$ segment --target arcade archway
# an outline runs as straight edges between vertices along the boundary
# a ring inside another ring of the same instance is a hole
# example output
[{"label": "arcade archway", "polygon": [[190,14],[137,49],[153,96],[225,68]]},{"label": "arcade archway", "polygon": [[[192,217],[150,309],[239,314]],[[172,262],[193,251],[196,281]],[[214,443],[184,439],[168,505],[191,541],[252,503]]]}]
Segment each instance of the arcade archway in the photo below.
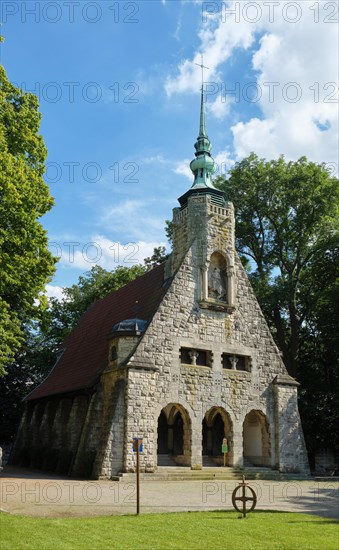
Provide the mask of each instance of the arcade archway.
[{"label": "arcade archway", "polygon": [[270,449],[269,426],[266,415],[257,410],[253,410],[246,415],[243,425],[243,450],[244,466],[270,466]]},{"label": "arcade archway", "polygon": [[[180,465],[190,465],[191,449],[191,425],[188,413],[180,404],[168,404],[161,412],[158,418],[157,443],[158,465],[160,464],[169,466],[177,464]],[[171,457],[169,461],[164,460],[165,456]]]},{"label": "arcade archway", "polygon": [[232,448],[233,430],[232,423],[229,415],[222,407],[212,407],[205,415],[202,425],[202,446],[203,464],[206,463],[210,465],[216,465],[223,464],[222,443],[224,438],[226,437],[228,441],[228,447],[229,451],[227,455],[227,465],[233,465],[233,452]]}]

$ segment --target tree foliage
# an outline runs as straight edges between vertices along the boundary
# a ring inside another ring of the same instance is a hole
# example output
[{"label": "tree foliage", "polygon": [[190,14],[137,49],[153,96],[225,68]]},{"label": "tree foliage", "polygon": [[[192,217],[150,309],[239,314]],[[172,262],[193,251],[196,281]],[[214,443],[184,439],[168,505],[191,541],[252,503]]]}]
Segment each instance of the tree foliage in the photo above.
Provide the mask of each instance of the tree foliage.
[{"label": "tree foliage", "polygon": [[236,211],[236,242],[239,253],[244,258],[254,290],[283,357],[288,372],[300,381],[300,408],[308,449],[312,458],[316,449],[320,446],[339,448],[337,425],[339,367],[339,357],[337,344],[339,289],[338,219],[339,191],[338,180],[330,175],[324,164],[319,165],[308,161],[304,157],[295,162],[286,162],[283,157],[272,161],[261,160],[254,153],[237,164],[230,172],[230,178],[217,177],[216,185],[225,191],[227,199],[234,203]]},{"label": "tree foliage", "polygon": [[44,305],[44,301],[40,294],[44,292],[46,282],[50,279],[54,271],[54,260],[48,249],[47,235],[39,220],[54,205],[48,188],[43,179],[47,151],[39,131],[41,115],[38,111],[38,100],[34,94],[22,92],[9,82],[4,68],[0,65],[0,246],[0,374],[4,373],[4,368],[11,363],[24,338],[23,325],[28,319],[38,317]]},{"label": "tree foliage", "polygon": [[148,270],[153,268],[159,265],[165,261],[168,256],[166,252],[166,248],[164,246],[160,246],[155,248],[154,248],[152,256],[144,259],[144,264]]},{"label": "tree foliage", "polygon": [[303,294],[302,299],[306,302],[309,313],[301,329],[300,346],[298,364],[298,378],[301,384],[300,393],[300,408],[304,426],[307,445],[312,457],[318,447],[332,447],[339,453],[338,415],[339,407],[339,354],[338,339],[339,313],[339,245],[323,254],[319,254],[315,256],[312,266],[303,274]]},{"label": "tree foliage", "polygon": [[31,323],[26,325],[24,342],[15,360],[8,368],[8,374],[0,380],[0,393],[2,397],[0,405],[0,442],[8,442],[13,438],[21,415],[21,401],[29,392],[45,378],[55,363],[57,349],[66,337],[77,324],[83,314],[93,302],[120,288],[146,272],[146,266],[135,265],[131,267],[119,266],[114,271],[107,271],[99,266],[94,266],[90,271],[79,277],[78,283],[63,289],[64,296],[62,300],[51,298],[49,308],[45,310],[38,323]]},{"label": "tree foliage", "polygon": [[303,291],[303,275],[313,264],[315,258],[332,249],[337,241],[339,192],[338,180],[330,176],[325,166],[309,162],[304,156],[296,162],[286,162],[282,156],[278,160],[266,161],[252,153],[249,157],[236,164],[230,173],[229,179],[222,177],[217,178],[217,185],[224,190],[228,199],[234,203],[236,211],[236,238],[238,251],[250,260],[251,270],[250,277],[260,303],[283,355],[285,365],[292,376],[297,376],[297,361],[300,343],[301,328],[309,313],[308,301],[302,299]]}]

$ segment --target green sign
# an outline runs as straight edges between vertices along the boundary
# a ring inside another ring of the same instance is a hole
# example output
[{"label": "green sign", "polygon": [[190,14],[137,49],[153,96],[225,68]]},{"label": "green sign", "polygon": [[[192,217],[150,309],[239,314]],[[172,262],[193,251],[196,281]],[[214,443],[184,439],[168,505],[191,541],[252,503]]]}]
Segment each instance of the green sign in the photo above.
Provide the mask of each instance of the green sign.
[{"label": "green sign", "polygon": [[227,438],[223,438],[222,447],[222,453],[227,453],[228,451],[228,445]]}]

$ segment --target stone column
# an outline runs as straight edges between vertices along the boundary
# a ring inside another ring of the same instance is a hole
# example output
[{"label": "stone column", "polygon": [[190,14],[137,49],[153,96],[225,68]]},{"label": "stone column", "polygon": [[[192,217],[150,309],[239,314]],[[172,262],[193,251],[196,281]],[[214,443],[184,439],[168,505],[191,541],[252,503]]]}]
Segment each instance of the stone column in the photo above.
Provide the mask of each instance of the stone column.
[{"label": "stone column", "polygon": [[233,424],[233,439],[231,443],[233,456],[233,466],[243,466],[243,425],[237,417]]},{"label": "stone column", "polygon": [[273,381],[274,391],[275,417],[275,450],[276,468],[283,472],[287,472],[309,474],[309,468],[305,444],[298,410],[297,397],[297,388],[299,384],[296,380],[287,375],[277,375]]},{"label": "stone column", "polygon": [[197,417],[195,418],[191,418],[191,428],[192,432],[191,443],[191,469],[202,469],[202,417]]}]

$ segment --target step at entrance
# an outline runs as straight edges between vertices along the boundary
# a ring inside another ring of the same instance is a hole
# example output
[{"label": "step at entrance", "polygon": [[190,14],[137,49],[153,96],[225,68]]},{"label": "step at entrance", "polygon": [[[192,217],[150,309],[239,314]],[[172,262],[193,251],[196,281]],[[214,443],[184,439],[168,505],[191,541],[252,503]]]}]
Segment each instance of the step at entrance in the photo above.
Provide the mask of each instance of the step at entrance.
[{"label": "step at entrance", "polygon": [[157,465],[163,467],[175,467],[180,466],[175,461],[172,455],[159,454],[157,458]]}]

